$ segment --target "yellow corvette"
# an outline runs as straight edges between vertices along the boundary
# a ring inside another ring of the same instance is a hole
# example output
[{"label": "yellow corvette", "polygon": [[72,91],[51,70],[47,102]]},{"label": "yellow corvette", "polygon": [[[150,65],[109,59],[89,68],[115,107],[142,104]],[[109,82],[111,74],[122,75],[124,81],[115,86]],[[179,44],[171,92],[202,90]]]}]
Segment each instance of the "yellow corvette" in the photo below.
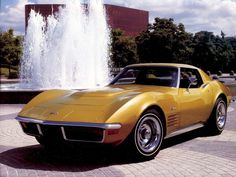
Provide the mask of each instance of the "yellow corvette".
[{"label": "yellow corvette", "polygon": [[214,134],[220,134],[223,130],[226,122],[227,112],[227,108],[232,98],[229,89],[216,80],[213,80],[200,69],[189,65],[179,64],[136,64],[125,67],[123,71],[107,86],[101,89],[80,91],[76,90],[52,90],[43,92],[30,101],[23,109],[16,118],[19,122],[24,132],[29,135],[35,136],[39,143],[45,145],[60,141],[67,142],[71,141],[96,143],[111,144],[116,146],[125,143],[129,144],[130,151],[140,158],[149,159],[155,157],[159,150],[163,139],[188,131],[205,126]]}]

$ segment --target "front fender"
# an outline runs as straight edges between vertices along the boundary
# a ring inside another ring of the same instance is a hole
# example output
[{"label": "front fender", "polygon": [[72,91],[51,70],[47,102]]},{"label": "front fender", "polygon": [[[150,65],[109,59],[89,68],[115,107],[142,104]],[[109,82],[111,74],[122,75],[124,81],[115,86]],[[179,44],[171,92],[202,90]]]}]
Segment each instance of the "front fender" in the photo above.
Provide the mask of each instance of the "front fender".
[{"label": "front fender", "polygon": [[[135,97],[126,103],[109,118],[106,123],[120,123],[122,126],[120,133],[121,140],[125,140],[126,138],[131,132],[135,126],[137,122],[141,116],[149,107],[154,106],[158,106],[163,112],[165,117],[167,117],[169,113],[170,109],[169,108],[170,102],[175,102],[173,97],[169,94],[165,94],[156,92],[146,92]],[[177,108],[177,104],[176,102],[176,106]]]}]

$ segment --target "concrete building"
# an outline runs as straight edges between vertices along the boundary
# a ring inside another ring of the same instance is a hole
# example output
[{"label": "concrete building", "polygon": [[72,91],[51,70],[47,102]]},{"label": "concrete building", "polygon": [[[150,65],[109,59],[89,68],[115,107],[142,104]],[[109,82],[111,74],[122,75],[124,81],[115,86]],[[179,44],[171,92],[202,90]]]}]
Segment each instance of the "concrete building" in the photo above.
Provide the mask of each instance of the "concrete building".
[{"label": "concrete building", "polygon": [[[147,29],[149,14],[149,12],[147,11],[135,9],[124,7],[106,4],[105,3],[105,8],[106,10],[108,23],[110,27],[114,29],[118,28],[124,31],[126,35],[136,36],[137,35],[141,32]],[[37,12],[39,12],[45,17],[54,13],[58,11],[60,6],[64,6],[61,4],[30,4],[25,6],[25,17],[26,27],[27,25],[27,20],[29,16],[31,9],[33,9]]]}]

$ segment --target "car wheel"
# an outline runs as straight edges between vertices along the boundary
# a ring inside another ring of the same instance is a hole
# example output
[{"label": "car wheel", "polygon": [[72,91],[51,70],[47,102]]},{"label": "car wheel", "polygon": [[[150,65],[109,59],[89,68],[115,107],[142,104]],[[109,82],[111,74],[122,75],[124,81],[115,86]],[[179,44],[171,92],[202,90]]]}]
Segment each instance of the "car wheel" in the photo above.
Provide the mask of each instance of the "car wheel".
[{"label": "car wheel", "polygon": [[162,145],[163,135],[163,125],[161,120],[161,116],[158,112],[154,110],[150,110],[150,111],[145,112],[138,121],[130,137],[130,146],[132,147],[132,151],[136,158],[143,160],[147,160],[152,159],[156,156],[160,149],[161,143]]},{"label": "car wheel", "polygon": [[215,105],[209,120],[208,125],[209,130],[210,128],[210,133],[217,135],[221,134],[224,129],[226,123],[227,113],[227,107],[225,102],[222,98],[218,98]]}]

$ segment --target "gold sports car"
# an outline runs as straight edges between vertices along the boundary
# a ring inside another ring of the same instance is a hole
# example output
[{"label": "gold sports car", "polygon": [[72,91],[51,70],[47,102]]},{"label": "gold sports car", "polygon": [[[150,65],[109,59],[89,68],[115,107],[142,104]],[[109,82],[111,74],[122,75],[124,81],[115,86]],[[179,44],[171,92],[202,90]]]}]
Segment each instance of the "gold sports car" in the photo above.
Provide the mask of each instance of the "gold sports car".
[{"label": "gold sports car", "polygon": [[103,88],[92,90],[52,90],[43,92],[30,101],[23,109],[16,118],[19,122],[24,132],[29,135],[35,136],[39,143],[45,145],[56,142],[85,142],[94,143],[111,144],[116,146],[127,143],[129,144],[130,152],[139,158],[146,159],[154,158],[157,154],[164,138],[166,138],[188,131],[205,126],[210,133],[219,134],[224,130],[227,114],[227,108],[232,98],[229,89],[220,82],[213,80],[200,69],[193,66],[182,64],[154,64],[136,64],[125,67],[121,73],[117,75],[109,85]]}]

